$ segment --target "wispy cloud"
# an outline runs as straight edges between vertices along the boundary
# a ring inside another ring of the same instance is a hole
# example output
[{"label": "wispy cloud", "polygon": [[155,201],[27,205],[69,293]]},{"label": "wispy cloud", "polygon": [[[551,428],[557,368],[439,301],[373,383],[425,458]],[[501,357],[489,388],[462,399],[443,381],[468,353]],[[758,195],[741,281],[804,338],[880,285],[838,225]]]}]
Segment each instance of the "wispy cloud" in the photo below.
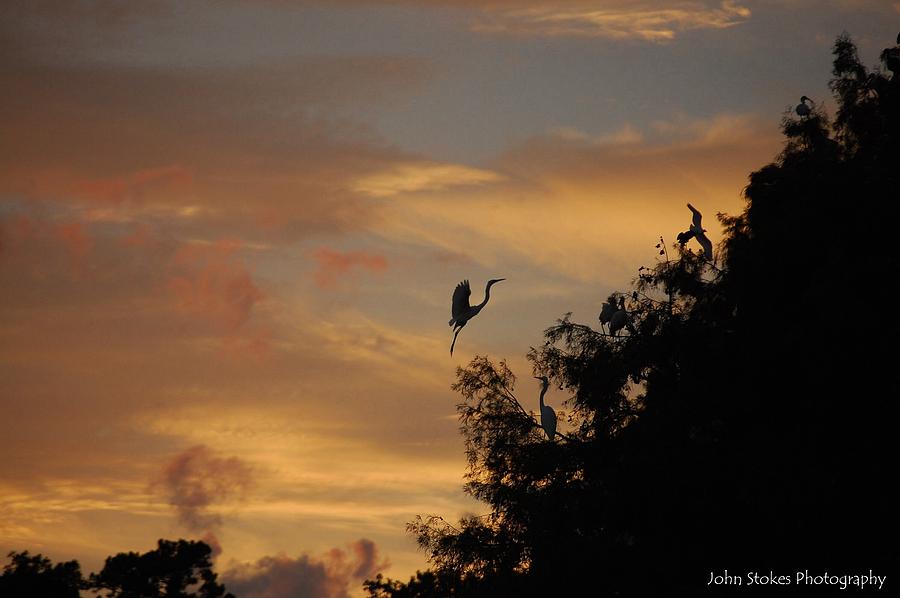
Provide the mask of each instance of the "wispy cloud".
[{"label": "wispy cloud", "polygon": [[376,273],[385,271],[388,267],[388,261],[384,256],[370,253],[362,250],[342,252],[326,247],[321,247],[315,251],[314,256],[317,263],[317,269],[315,273],[315,280],[318,287],[324,289],[334,289],[343,280],[350,276],[357,270],[363,270]]},{"label": "wispy cloud", "polygon": [[447,164],[422,162],[420,163],[399,163],[383,170],[358,179],[352,186],[353,190],[375,197],[389,197],[404,193],[438,191],[457,186],[478,185],[499,181],[504,178],[496,172],[455,164]]},{"label": "wispy cloud", "polygon": [[597,37],[618,40],[635,39],[653,42],[668,42],[683,32],[696,29],[724,29],[744,22],[752,16],[750,9],[733,0],[725,0],[717,4],[699,1],[627,2],[534,2],[522,7],[485,10],[485,16],[474,25],[474,30],[486,33],[502,33],[539,36],[570,36]]},{"label": "wispy cloud", "polygon": [[487,264],[523,259],[531,266],[580,281],[627,279],[659,236],[682,225],[686,201],[706,203],[708,211],[733,211],[740,207],[740,190],[746,181],[746,173],[773,156],[777,147],[776,130],[751,116],[725,114],[701,119],[684,117],[652,123],[639,130],[628,125],[610,134],[592,134],[572,128],[554,130],[513,147],[493,165],[508,178],[502,183],[464,192],[450,189],[431,197],[396,201],[374,231],[393,239],[426,244],[451,252],[464,248]]}]

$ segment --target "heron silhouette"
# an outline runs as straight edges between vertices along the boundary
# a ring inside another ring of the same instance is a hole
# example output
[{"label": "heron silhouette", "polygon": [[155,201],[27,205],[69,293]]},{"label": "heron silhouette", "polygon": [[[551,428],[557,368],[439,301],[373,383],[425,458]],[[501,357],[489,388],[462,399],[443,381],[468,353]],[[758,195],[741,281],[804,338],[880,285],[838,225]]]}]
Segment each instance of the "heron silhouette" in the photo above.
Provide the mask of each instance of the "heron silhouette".
[{"label": "heron silhouette", "polygon": [[625,298],[620,296],[618,308],[611,316],[609,324],[609,332],[612,336],[616,337],[619,331],[627,325],[628,319],[628,315],[625,309]]},{"label": "heron silhouette", "polygon": [[900,74],[900,34],[898,34],[896,42],[897,42],[897,46],[883,50],[882,56],[888,69],[893,73],[895,78]]},{"label": "heron silhouette", "polygon": [[617,302],[615,292],[608,297],[607,301],[602,304],[601,310],[598,318],[601,324],[601,328],[604,329],[604,325],[609,324],[613,316],[617,311]]},{"label": "heron silhouette", "polygon": [[545,376],[540,377],[534,377],[542,382],[542,387],[539,400],[540,407],[541,425],[549,440],[553,441],[555,437],[557,424],[557,417],[554,409],[544,403],[544,397],[549,387],[549,379]]},{"label": "heron silhouette", "polygon": [[450,355],[452,356],[456,340],[460,331],[467,323],[471,319],[477,315],[489,301],[491,286],[506,279],[504,277],[499,279],[491,279],[486,283],[484,300],[479,304],[475,306],[470,305],[469,300],[471,293],[471,289],[468,280],[464,280],[456,286],[452,296],[452,316],[449,322],[449,326],[454,326],[454,335],[450,350]]},{"label": "heron silhouette", "polygon": [[795,108],[795,112],[801,117],[807,117],[812,113],[811,108],[806,102],[808,101],[812,103],[811,99],[804,95],[800,97],[800,102]]}]

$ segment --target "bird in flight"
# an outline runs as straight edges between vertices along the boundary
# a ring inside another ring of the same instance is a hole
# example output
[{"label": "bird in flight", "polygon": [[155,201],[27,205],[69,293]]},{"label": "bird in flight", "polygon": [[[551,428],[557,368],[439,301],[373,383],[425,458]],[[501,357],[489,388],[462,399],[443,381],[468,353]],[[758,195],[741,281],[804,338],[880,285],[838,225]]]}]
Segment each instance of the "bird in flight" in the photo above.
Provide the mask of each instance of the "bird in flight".
[{"label": "bird in flight", "polygon": [[549,440],[553,441],[555,437],[557,424],[557,417],[555,412],[552,407],[544,404],[544,397],[549,387],[549,379],[545,376],[540,377],[534,377],[542,382],[542,387],[539,400],[540,407],[541,425]]},{"label": "bird in flight", "polygon": [[470,319],[476,316],[489,301],[491,286],[506,279],[502,278],[500,279],[492,279],[487,282],[484,299],[481,303],[475,306],[470,305],[469,300],[471,293],[470,285],[468,280],[464,280],[456,286],[452,296],[452,306],[451,310],[452,316],[448,324],[454,327],[454,335],[450,350],[451,357],[452,356],[456,340],[460,330],[465,326]]},{"label": "bird in flight", "polygon": [[806,117],[811,114],[811,110],[810,106],[806,102],[808,101],[812,103],[811,99],[804,95],[800,99],[801,103],[796,106],[795,111],[800,117]]},{"label": "bird in flight", "polygon": [[705,234],[706,230],[702,228],[702,214],[688,202],[687,207],[692,211],[692,222],[688,230],[677,234],[677,240],[683,246],[692,238],[696,239],[703,249],[705,258],[711,262],[713,261],[713,250],[712,243]]}]

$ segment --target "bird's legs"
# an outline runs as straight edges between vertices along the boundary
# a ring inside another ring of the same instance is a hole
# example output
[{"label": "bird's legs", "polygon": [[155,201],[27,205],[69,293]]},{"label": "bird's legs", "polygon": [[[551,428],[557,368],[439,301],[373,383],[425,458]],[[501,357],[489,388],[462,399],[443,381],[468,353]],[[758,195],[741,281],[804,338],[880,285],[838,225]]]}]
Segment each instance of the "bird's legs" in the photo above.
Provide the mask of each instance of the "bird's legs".
[{"label": "bird's legs", "polygon": [[450,354],[452,357],[454,347],[455,345],[456,339],[460,331],[465,324],[465,323],[461,324],[457,324],[457,329],[456,327],[452,343],[450,349]]}]

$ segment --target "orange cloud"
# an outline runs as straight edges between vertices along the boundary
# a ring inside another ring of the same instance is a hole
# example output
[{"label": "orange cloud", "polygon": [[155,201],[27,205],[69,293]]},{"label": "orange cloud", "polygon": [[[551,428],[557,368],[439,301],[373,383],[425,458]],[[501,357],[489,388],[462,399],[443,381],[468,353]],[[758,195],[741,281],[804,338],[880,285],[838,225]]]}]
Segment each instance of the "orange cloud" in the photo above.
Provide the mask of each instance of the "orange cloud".
[{"label": "orange cloud", "polygon": [[[633,39],[660,43],[670,41],[683,32],[698,29],[724,29],[748,21],[752,11],[740,0],[331,0],[330,4],[337,2],[347,5],[409,4],[419,6],[451,7],[476,10],[479,14],[471,26],[472,30],[479,33],[550,37],[593,37],[621,40]],[[312,3],[323,3],[323,0],[306,0]]]},{"label": "orange cloud", "polygon": [[[654,122],[638,130],[627,125],[613,135],[593,135],[572,129],[557,129],[548,134],[529,139],[503,153],[491,166],[506,177],[504,181],[463,192],[453,189],[412,198],[398,196],[385,207],[386,213],[371,231],[392,240],[426,245],[450,253],[463,249],[485,267],[525,259],[528,265],[584,282],[626,280],[651,256],[648,251],[662,234],[668,237],[683,229],[687,219],[686,201],[691,201],[710,216],[720,211],[733,213],[741,207],[740,191],[746,183],[747,173],[776,154],[779,141],[775,125],[750,116],[722,114],[706,119],[676,118],[669,122]],[[719,240],[714,218],[709,217],[713,239]]]},{"label": "orange cloud", "polygon": [[315,275],[316,285],[323,289],[332,289],[338,284],[339,280],[350,276],[354,268],[359,268],[373,272],[384,272],[388,267],[388,263],[385,257],[368,253],[364,251],[352,251],[344,253],[321,246],[314,254],[318,267]]},{"label": "orange cloud", "polygon": [[389,566],[386,560],[378,561],[378,548],[373,541],[363,538],[349,545],[347,550],[333,548],[319,558],[305,554],[292,558],[285,555],[263,557],[253,564],[239,565],[223,573],[222,578],[228,590],[243,598],[280,598],[286,596],[302,596],[310,598],[349,598],[351,584],[359,586],[366,579]]},{"label": "orange cloud", "polygon": [[452,187],[478,185],[500,181],[503,177],[493,172],[455,164],[446,164],[427,162],[395,163],[384,171],[368,175],[355,182],[352,189],[374,197],[390,197],[403,193],[437,191]]},{"label": "orange cloud", "polygon": [[241,246],[239,242],[221,241],[212,245],[189,243],[176,252],[172,260],[172,267],[177,273],[168,280],[168,289],[174,294],[183,310],[199,319],[231,332],[235,331],[249,320],[253,307],[263,299],[264,295],[255,283],[246,265],[236,254]]},{"label": "orange cloud", "polygon": [[694,29],[723,29],[742,23],[751,16],[751,11],[734,0],[726,0],[716,3],[695,0],[678,1],[632,2],[527,2],[516,8],[488,10],[486,17],[475,25],[474,29],[481,32],[560,37],[564,36],[599,37],[617,40],[632,39],[655,42],[665,42],[674,39],[677,34]]}]

